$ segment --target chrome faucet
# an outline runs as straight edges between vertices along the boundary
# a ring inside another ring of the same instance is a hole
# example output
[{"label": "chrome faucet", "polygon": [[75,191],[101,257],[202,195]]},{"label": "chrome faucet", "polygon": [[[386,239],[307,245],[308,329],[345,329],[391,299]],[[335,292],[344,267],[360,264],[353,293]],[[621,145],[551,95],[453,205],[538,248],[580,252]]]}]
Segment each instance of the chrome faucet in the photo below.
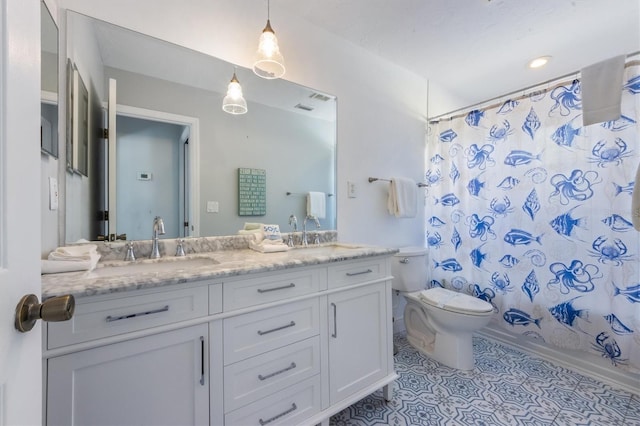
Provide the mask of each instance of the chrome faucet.
[{"label": "chrome faucet", "polygon": [[159,239],[159,235],[164,235],[165,233],[164,224],[162,218],[159,216],[155,216],[153,224],[153,241],[151,253],[150,258],[154,259],[156,258],[160,258],[159,246],[158,243]]},{"label": "chrome faucet", "polygon": [[293,233],[297,231],[297,219],[295,215],[291,214],[289,218],[289,225],[292,226],[292,231],[289,233],[288,238],[287,245],[290,247],[294,247],[294,244]]},{"label": "chrome faucet", "polygon": [[[314,221],[317,229],[321,228],[320,227],[320,223],[316,216],[311,215],[307,215],[304,220],[303,223],[302,246],[306,247],[308,246],[307,233],[306,227],[307,221],[309,219]],[[319,243],[319,238],[315,240]]]}]

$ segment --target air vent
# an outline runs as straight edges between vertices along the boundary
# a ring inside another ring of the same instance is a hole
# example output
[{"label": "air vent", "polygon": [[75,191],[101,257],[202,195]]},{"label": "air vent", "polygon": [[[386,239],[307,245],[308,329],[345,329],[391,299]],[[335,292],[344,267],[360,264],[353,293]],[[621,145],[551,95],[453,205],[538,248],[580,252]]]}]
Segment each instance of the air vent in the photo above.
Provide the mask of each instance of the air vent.
[{"label": "air vent", "polygon": [[309,97],[313,99],[315,99],[326,102],[327,101],[331,99],[332,98],[328,96],[320,93],[314,92],[316,93],[312,93]]},{"label": "air vent", "polygon": [[300,103],[294,106],[294,108],[300,109],[306,111],[313,111],[314,109],[315,108],[307,105],[301,104]]}]

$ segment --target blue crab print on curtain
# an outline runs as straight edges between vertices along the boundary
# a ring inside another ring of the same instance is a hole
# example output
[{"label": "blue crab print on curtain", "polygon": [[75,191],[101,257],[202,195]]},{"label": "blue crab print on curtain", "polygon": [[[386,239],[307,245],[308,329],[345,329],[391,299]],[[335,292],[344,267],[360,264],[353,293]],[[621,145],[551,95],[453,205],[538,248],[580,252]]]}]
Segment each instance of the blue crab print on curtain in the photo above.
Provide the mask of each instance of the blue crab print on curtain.
[{"label": "blue crab print on curtain", "polygon": [[616,367],[640,374],[640,317],[640,235],[633,230],[630,208],[636,170],[640,159],[640,65],[626,66],[622,94],[622,115],[619,119],[582,127],[581,84],[579,80],[565,81],[538,89],[490,108],[479,107],[441,123],[431,123],[425,158],[426,178],[435,185],[430,188],[425,243],[430,252],[431,279],[440,286],[467,293],[491,303],[495,310],[494,325],[542,342],[602,357]]}]

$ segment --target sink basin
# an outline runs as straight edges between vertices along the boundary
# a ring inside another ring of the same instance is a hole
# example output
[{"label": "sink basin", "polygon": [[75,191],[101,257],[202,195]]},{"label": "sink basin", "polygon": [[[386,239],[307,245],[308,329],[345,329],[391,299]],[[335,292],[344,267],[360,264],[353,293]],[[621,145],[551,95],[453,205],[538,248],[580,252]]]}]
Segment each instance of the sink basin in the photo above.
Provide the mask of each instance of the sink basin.
[{"label": "sink basin", "polygon": [[205,257],[186,258],[176,257],[172,257],[165,260],[143,260],[132,262],[107,263],[106,265],[97,268],[89,273],[89,277],[110,277],[131,275],[136,274],[184,271],[206,266],[212,266],[220,263],[214,259]]}]

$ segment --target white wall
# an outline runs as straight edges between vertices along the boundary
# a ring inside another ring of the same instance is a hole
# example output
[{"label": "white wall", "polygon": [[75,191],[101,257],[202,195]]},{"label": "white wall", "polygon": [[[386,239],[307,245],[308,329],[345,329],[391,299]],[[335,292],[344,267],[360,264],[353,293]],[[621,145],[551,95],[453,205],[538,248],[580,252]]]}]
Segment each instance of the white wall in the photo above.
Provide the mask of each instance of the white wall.
[{"label": "white wall", "polygon": [[[286,79],[338,96],[338,152],[337,175],[338,232],[341,240],[392,246],[423,245],[423,208],[416,219],[393,219],[385,210],[386,189],[384,183],[367,183],[368,176],[386,178],[396,175],[407,176],[419,181],[423,178],[425,127],[427,111],[427,81],[336,37],[296,17],[288,17],[285,10],[277,10],[275,1],[271,9],[271,21],[278,36],[287,65]],[[203,1],[141,0],[134,2],[126,0],[60,0],[61,6],[176,43],[223,59],[250,68],[258,37],[266,22],[266,5],[250,0]],[[346,181],[356,182],[357,198],[348,199],[346,195]]]}]

